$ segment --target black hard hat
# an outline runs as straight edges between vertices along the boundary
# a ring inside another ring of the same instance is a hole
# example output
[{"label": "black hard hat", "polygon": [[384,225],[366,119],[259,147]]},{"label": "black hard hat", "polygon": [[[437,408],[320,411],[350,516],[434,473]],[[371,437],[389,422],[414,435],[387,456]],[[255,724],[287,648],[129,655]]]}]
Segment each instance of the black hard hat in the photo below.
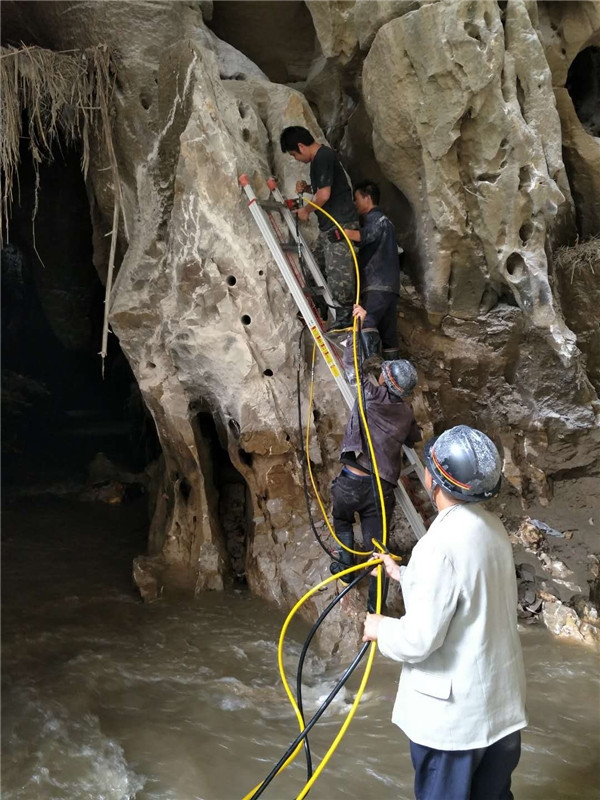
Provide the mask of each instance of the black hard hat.
[{"label": "black hard hat", "polygon": [[389,391],[393,394],[400,397],[405,397],[411,394],[417,382],[418,377],[416,370],[412,364],[407,360],[397,359],[399,360],[384,361],[382,365],[381,370],[385,383]]},{"label": "black hard hat", "polygon": [[479,430],[464,425],[460,425],[447,430],[442,434],[427,441],[424,448],[424,459],[434,482],[450,495],[466,502],[478,502],[491,498],[499,492],[501,481],[501,459],[497,449],[492,440]]}]

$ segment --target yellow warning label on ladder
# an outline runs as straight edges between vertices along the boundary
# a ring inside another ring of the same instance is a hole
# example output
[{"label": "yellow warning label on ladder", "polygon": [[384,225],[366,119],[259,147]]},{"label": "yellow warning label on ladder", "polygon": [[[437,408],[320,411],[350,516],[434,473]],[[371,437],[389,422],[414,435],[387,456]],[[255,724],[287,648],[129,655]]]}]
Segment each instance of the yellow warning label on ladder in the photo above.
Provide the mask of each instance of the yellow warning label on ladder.
[{"label": "yellow warning label on ladder", "polygon": [[322,335],[317,326],[310,326],[310,331],[318,346],[332,374],[336,378],[340,376],[340,372],[336,363]]}]

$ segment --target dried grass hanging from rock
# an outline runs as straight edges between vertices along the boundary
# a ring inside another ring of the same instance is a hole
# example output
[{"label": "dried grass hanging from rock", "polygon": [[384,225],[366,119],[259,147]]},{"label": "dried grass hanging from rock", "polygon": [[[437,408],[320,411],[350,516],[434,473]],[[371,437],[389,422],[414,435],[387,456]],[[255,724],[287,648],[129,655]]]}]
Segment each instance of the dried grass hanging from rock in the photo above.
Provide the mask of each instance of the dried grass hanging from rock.
[{"label": "dried grass hanging from rock", "polygon": [[[37,210],[37,195],[39,184],[39,163],[53,160],[53,145],[59,141],[69,144],[80,142],[82,149],[82,173],[86,178],[94,136],[97,140],[98,152],[105,150],[112,176],[114,193],[114,209],[105,304],[105,318],[101,354],[103,358],[106,354],[109,303],[121,201],[121,188],[112,137],[111,108],[115,73],[110,52],[104,44],[83,50],[57,52],[37,47],[0,47],[0,67],[2,131],[0,146],[0,165],[2,172],[2,218],[4,231],[9,231],[9,215],[19,158],[21,137],[28,137],[36,176],[34,218]],[[24,120],[28,129],[23,131]]]}]

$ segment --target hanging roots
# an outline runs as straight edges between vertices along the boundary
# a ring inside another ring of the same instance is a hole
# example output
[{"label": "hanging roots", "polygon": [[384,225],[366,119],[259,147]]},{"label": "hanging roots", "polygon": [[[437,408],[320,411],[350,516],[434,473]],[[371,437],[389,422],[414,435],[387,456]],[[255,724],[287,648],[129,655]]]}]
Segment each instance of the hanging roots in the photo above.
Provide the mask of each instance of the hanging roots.
[{"label": "hanging roots", "polygon": [[[114,71],[110,53],[105,44],[79,51],[56,52],[38,47],[0,47],[0,66],[2,133],[0,144],[0,165],[2,172],[2,219],[7,232],[15,177],[19,160],[20,139],[24,136],[28,138],[36,175],[36,187],[39,183],[39,165],[43,160],[52,161],[53,146],[59,139],[68,145],[79,141],[82,146],[82,172],[86,176],[90,158],[90,135],[96,136],[104,143],[114,180],[118,181],[117,166],[112,142],[110,113],[114,79]],[[120,184],[115,182],[115,194],[120,191]],[[22,130],[24,120],[28,130]]]},{"label": "hanging roots", "polygon": [[[102,371],[107,350],[108,320],[119,218],[122,207],[121,186],[112,138],[111,109],[115,78],[115,70],[109,50],[104,44],[87,49],[57,52],[37,47],[0,47],[1,115],[3,126],[0,148],[0,165],[2,173],[2,224],[0,232],[0,246],[3,242],[4,229],[8,235],[10,209],[13,197],[13,184],[19,161],[21,136],[28,137],[35,171],[35,197],[33,218],[37,210],[40,162],[53,160],[53,144],[62,141],[68,145],[78,141],[82,147],[82,171],[85,179],[90,161],[91,136],[95,137],[101,153],[103,143],[112,177],[114,196],[113,220],[105,299],[105,309],[101,349]],[[23,134],[22,127],[25,118],[28,130]]]}]

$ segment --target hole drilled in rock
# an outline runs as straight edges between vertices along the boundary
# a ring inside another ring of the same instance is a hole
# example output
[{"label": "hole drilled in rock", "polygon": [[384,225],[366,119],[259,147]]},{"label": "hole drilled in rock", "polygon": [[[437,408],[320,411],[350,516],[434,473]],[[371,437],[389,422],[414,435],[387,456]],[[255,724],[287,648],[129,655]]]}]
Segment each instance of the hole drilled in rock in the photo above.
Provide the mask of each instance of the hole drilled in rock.
[{"label": "hole drilled in rock", "polygon": [[268,377],[272,377],[273,375],[273,371],[270,369],[268,368],[263,371],[263,375]]},{"label": "hole drilled in rock", "polygon": [[259,276],[263,276],[264,275],[264,271],[263,270],[259,270],[258,273]]},{"label": "hole drilled in rock", "polygon": [[241,320],[242,324],[246,326],[250,325],[251,321],[251,317],[249,315],[246,314],[242,315]]},{"label": "hole drilled in rock", "polygon": [[248,142],[250,139],[250,133],[249,129],[245,128],[244,128],[242,132],[242,137],[245,142]]},{"label": "hole drilled in rock", "polygon": [[231,275],[226,278],[226,283],[230,286],[235,286],[237,282],[237,278],[235,276]]}]

